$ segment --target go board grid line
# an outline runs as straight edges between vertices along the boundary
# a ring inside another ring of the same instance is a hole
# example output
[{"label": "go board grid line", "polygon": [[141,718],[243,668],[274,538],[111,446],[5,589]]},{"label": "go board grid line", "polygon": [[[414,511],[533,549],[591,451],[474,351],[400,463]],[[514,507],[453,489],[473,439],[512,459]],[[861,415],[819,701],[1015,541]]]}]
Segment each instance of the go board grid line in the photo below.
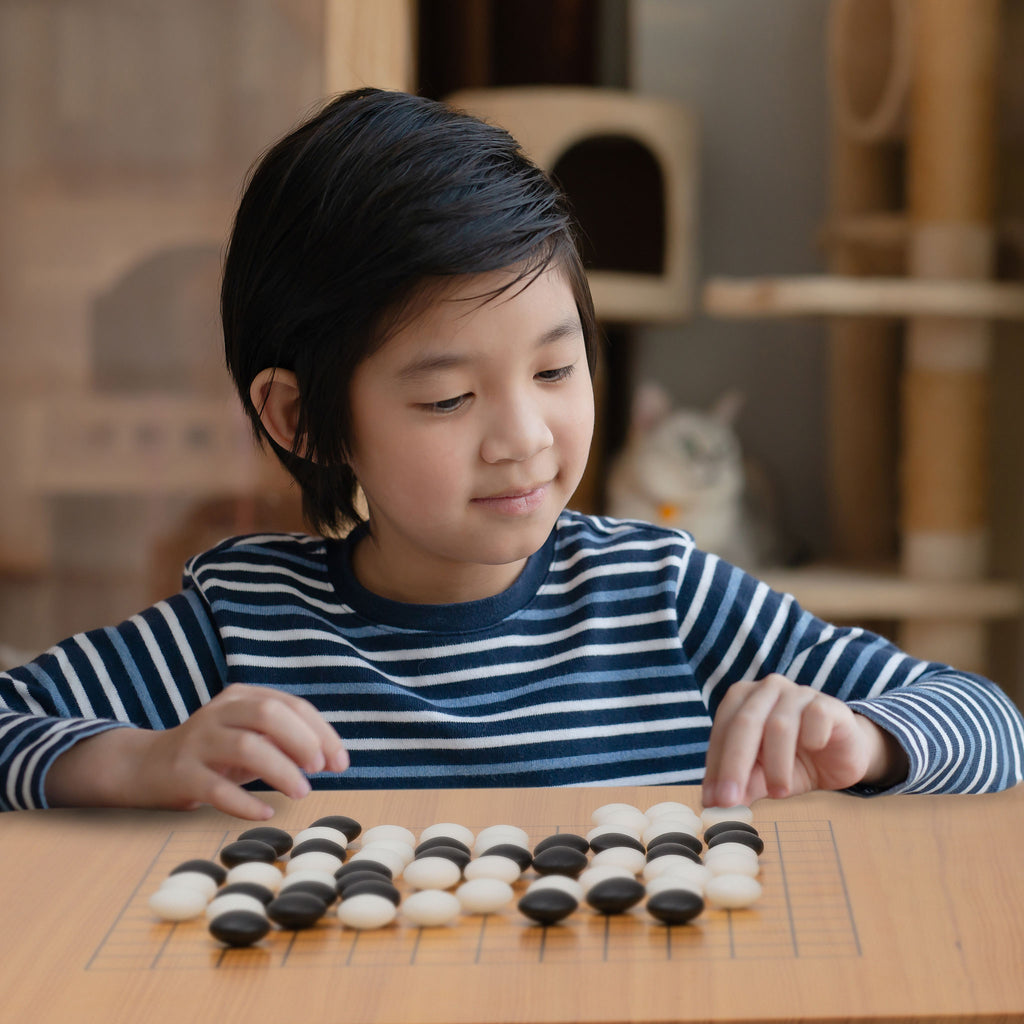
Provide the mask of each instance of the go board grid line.
[{"label": "go board grid line", "polygon": [[846,881],[831,819],[827,819],[828,828],[834,852],[836,865],[838,871],[848,915],[857,951],[857,956],[862,956],[862,949],[850,899],[849,892]]},{"label": "go board grid line", "polygon": [[[424,935],[432,930],[403,926],[404,936],[387,936],[372,942],[363,933],[344,930],[345,942],[334,942],[327,921],[322,932],[271,932],[266,948],[272,955],[259,966],[283,967],[292,963],[327,968],[372,966],[389,963],[416,966],[457,961],[466,964],[629,961],[693,962],[727,958],[742,960],[803,956],[811,948],[814,956],[862,955],[832,821],[824,820],[774,822],[775,841],[765,852],[764,867],[778,866],[784,884],[761,900],[762,921],[728,911],[711,911],[693,925],[701,931],[687,932],[683,926],[665,927],[639,914],[546,927],[523,923],[511,915],[483,915],[475,935],[467,929],[456,944],[440,948],[453,937]],[[169,925],[155,953],[146,944],[159,924],[148,915],[143,890],[160,884],[155,874],[176,845],[197,857],[199,840],[219,850],[230,837],[228,832],[181,830],[169,833],[89,960],[86,970],[131,970],[142,952],[151,969],[180,970],[254,966],[241,951],[214,947],[205,928]],[[566,828],[529,827],[534,839]],[[651,928],[666,927],[663,942]],[[782,933],[788,925],[790,942],[782,941]],[[474,927],[469,916],[460,927]]]},{"label": "go board grid line", "polygon": [[779,861],[779,868],[789,925],[793,953],[796,958],[800,956],[799,946],[789,893],[787,876],[779,831],[779,822],[773,822]]}]

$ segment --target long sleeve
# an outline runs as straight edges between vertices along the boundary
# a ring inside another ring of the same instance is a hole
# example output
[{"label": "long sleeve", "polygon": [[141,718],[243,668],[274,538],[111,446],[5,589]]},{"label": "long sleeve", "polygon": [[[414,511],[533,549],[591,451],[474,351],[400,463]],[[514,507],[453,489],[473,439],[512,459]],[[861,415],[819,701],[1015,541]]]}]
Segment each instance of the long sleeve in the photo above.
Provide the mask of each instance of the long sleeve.
[{"label": "long sleeve", "polygon": [[29,664],[0,675],[0,810],[46,807],[44,787],[46,773],[53,761],[78,741],[109,729],[130,726],[160,730],[178,725],[224,686],[225,668],[223,655],[203,599],[193,590],[187,590],[130,618],[118,626],[79,634],[55,646]]},{"label": "long sleeve", "polygon": [[[1022,781],[1024,760],[1024,722],[1020,712],[1000,688],[988,680],[939,664],[914,659],[884,639],[863,629],[832,626],[802,609],[793,597],[773,591],[764,583],[712,556],[693,549],[681,569],[679,598],[680,636],[712,716],[731,682],[776,673],[839,698],[892,734],[904,748],[911,763],[907,779],[887,793],[976,793],[1005,789]],[[859,787],[855,792],[872,793],[870,787]]]}]

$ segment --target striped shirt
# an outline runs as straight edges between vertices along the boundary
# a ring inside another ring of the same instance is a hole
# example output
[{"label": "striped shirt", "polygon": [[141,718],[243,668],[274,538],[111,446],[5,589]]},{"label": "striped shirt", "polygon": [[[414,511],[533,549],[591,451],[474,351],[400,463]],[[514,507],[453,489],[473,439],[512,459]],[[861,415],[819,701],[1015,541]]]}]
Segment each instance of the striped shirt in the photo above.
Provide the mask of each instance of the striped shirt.
[{"label": "striped shirt", "polygon": [[237,537],[189,561],[183,591],[115,627],[80,634],[51,649],[31,664],[0,675],[0,807],[44,807],[43,783],[48,765],[77,740],[124,723],[156,730],[177,725],[231,682],[274,687],[305,697],[335,726],[352,756],[348,771],[313,776],[317,788],[696,784],[702,777],[711,721],[730,684],[775,673],[834,695],[896,736],[909,755],[910,776],[890,792],[981,792],[1005,788],[1022,780],[1024,721],[1009,699],[990,681],[907,656],[887,641],[862,629],[831,626],[737,568],[697,549],[688,535],[644,524],[564,512],[548,540],[509,589],[492,598],[456,605],[408,605],[385,600],[359,586],[349,558],[360,532],[343,541],[284,534]]}]

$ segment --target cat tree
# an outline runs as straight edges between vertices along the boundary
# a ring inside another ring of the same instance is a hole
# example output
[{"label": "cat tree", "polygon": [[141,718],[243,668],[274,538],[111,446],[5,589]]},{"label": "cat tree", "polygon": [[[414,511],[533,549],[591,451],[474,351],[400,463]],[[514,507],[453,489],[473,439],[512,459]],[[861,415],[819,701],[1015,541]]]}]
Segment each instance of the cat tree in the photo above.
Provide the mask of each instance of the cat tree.
[{"label": "cat tree", "polygon": [[[999,0],[834,0],[831,12],[831,73],[835,125],[832,223],[826,233],[832,272],[824,277],[709,281],[703,295],[706,310],[721,317],[816,316],[831,318],[834,388],[855,387],[854,397],[836,398],[842,416],[832,421],[837,478],[845,475],[846,519],[839,519],[839,549],[863,562],[886,547],[884,512],[887,487],[874,466],[891,466],[894,431],[863,431],[861,423],[877,414],[893,367],[891,331],[884,318],[897,318],[905,324],[899,404],[898,569],[887,573],[820,569],[772,575],[771,582],[795,593],[813,612],[839,619],[899,619],[901,643],[915,654],[983,671],[986,665],[986,623],[1020,614],[1024,603],[1019,584],[988,578],[989,406],[993,322],[1024,320],[1024,286],[993,280],[995,244],[996,76],[1000,22]],[[904,148],[906,211],[893,213],[884,206],[894,192],[887,150],[895,140]],[[888,45],[859,64],[851,53],[880,39]],[[869,525],[859,536],[842,529],[860,515]],[[902,264],[904,274],[892,277],[893,263]]]}]

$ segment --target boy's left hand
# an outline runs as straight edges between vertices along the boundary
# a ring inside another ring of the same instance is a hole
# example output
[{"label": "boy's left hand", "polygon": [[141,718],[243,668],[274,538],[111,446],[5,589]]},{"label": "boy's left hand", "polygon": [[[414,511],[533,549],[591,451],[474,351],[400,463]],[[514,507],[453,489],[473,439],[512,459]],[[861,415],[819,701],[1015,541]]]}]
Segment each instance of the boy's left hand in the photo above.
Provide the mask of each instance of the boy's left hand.
[{"label": "boy's left hand", "polygon": [[890,786],[906,776],[908,765],[906,754],[892,736],[836,698],[774,673],[756,682],[742,681],[731,684],[717,711],[710,735],[702,797],[704,806],[747,805],[762,797],[782,798],[818,789],[837,790],[863,782]]}]

